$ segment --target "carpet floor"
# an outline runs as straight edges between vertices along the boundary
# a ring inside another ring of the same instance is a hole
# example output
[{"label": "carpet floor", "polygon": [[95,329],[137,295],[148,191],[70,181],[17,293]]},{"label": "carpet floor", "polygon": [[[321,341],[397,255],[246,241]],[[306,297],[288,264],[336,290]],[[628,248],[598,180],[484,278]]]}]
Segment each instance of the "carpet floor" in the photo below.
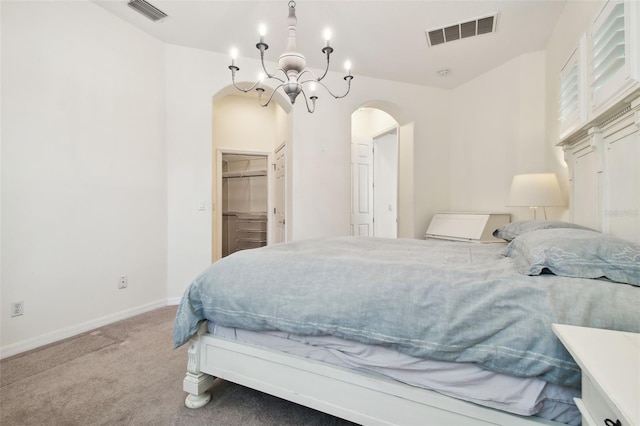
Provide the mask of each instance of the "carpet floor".
[{"label": "carpet floor", "polygon": [[172,325],[177,307],[166,307],[106,326],[87,333],[8,358],[0,360],[0,424],[4,426],[25,425],[268,425],[329,425],[344,426],[353,424],[328,415],[260,392],[218,379],[214,384],[211,402],[203,408],[192,410],[185,407],[182,382],[186,372],[187,356],[187,345],[177,349],[172,349]]}]

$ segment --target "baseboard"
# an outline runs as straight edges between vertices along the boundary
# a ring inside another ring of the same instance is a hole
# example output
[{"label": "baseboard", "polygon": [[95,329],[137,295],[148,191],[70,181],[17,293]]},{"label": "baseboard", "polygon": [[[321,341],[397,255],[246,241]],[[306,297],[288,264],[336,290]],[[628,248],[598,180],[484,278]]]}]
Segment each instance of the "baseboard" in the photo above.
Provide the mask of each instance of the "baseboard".
[{"label": "baseboard", "polygon": [[70,327],[55,331],[19,342],[4,346],[0,348],[0,359],[15,355],[30,350],[65,339],[69,338],[88,331],[122,320],[159,308],[174,304],[171,299],[162,299],[157,301],[112,314],[103,317]]},{"label": "baseboard", "polygon": [[181,297],[176,297],[178,298],[168,298],[167,301],[167,306],[170,306],[179,305],[182,299]]}]

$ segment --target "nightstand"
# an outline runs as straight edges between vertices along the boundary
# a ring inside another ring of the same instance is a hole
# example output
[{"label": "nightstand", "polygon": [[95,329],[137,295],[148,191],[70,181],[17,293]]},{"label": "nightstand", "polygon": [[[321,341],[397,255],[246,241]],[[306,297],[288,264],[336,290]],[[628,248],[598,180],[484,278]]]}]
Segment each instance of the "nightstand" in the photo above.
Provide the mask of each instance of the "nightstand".
[{"label": "nightstand", "polygon": [[584,426],[640,426],[640,334],[565,325],[553,324],[553,330],[581,368],[582,372],[582,399],[574,399],[581,413]]}]

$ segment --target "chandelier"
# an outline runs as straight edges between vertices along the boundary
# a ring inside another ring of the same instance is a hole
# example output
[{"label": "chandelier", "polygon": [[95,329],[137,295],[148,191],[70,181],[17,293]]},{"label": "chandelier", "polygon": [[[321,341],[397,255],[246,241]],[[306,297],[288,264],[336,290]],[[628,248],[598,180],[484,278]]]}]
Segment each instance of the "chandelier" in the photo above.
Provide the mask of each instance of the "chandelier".
[{"label": "chandelier", "polygon": [[[333,49],[330,45],[330,30],[324,30],[325,45],[321,50],[326,56],[326,67],[322,76],[318,78],[313,71],[306,68],[306,58],[297,51],[296,40],[296,28],[297,20],[295,12],[296,2],[292,0],[288,2],[289,12],[287,21],[288,27],[288,40],[285,52],[279,56],[279,68],[273,73],[268,72],[264,63],[264,53],[269,47],[264,41],[266,27],[262,24],[259,29],[260,39],[256,46],[260,52],[260,56],[263,72],[256,82],[248,88],[239,87],[235,80],[236,73],[240,69],[234,64],[237,57],[237,49],[231,49],[231,63],[230,67],[233,85],[239,90],[246,93],[255,89],[258,93],[260,104],[264,107],[268,106],[277,90],[282,88],[293,105],[299,93],[303,95],[309,113],[314,113],[317,97],[316,93],[317,85],[323,86],[330,95],[337,99],[345,97],[349,92],[352,78],[351,71],[351,65],[348,60],[345,64],[347,74],[343,78],[347,83],[347,91],[342,95],[335,95],[322,81],[328,73],[331,53]],[[263,104],[263,95],[265,91],[262,82],[268,79],[273,79],[280,82]],[[279,72],[283,73],[283,79],[275,75]],[[311,107],[308,100],[311,99]]]}]

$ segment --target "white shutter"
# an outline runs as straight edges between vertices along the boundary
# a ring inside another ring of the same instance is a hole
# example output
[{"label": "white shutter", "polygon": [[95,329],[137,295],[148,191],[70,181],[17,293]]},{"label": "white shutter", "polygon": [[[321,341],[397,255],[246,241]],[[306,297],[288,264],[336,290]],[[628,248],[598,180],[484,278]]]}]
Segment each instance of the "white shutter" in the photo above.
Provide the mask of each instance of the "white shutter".
[{"label": "white shutter", "polygon": [[586,107],[585,103],[586,77],[586,59],[585,55],[586,43],[586,35],[583,35],[578,46],[572,53],[561,70],[560,77],[559,113],[560,129],[560,137],[561,139],[568,134],[576,130],[586,123]]},{"label": "white shutter", "polygon": [[596,107],[602,103],[622,86],[628,74],[625,68],[627,53],[626,45],[625,14],[625,4],[621,1],[610,0],[595,21],[592,36],[592,85],[593,103]]},{"label": "white shutter", "polygon": [[590,40],[590,62],[591,119],[597,119],[621,101],[628,101],[629,97],[640,92],[640,1],[634,0],[609,0],[593,22]]}]

